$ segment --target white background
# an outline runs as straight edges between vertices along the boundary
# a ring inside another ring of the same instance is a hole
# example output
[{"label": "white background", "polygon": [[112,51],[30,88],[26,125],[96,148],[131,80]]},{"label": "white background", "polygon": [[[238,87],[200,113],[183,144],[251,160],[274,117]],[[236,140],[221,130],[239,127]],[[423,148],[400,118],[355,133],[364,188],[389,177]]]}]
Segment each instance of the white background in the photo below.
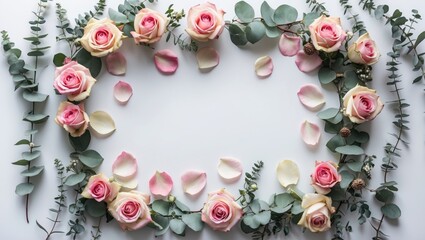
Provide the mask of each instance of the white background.
[{"label": "white background", "polygon": [[[336,160],[334,156],[324,147],[330,135],[323,134],[318,148],[308,148],[300,138],[300,123],[307,120],[323,125],[318,118],[299,103],[296,93],[303,84],[311,83],[318,84],[317,73],[303,74],[297,69],[293,58],[285,58],[279,54],[276,40],[264,40],[256,45],[241,49],[234,46],[225,30],[219,40],[207,43],[219,51],[221,57],[219,66],[209,73],[202,73],[198,70],[194,54],[181,51],[176,47],[163,41],[155,46],[154,50],[134,45],[132,40],[126,40],[120,51],[124,53],[128,62],[127,76],[113,77],[103,70],[85,106],[89,113],[100,110],[110,113],[116,121],[117,131],[109,138],[92,138],[91,148],[100,152],[106,158],[99,170],[110,176],[112,162],[123,150],[132,153],[139,161],[139,191],[148,192],[148,180],[156,170],[167,171],[174,179],[173,194],[194,209],[200,209],[208,193],[224,186],[237,195],[237,189],[243,185],[243,179],[233,184],[222,182],[215,169],[220,156],[233,156],[243,160],[244,168],[247,172],[255,161],[262,160],[265,164],[258,194],[263,199],[267,199],[272,193],[283,191],[276,179],[275,168],[279,160],[288,159],[296,161],[302,173],[299,188],[306,193],[314,191],[309,184],[309,176],[316,160]],[[54,68],[51,63],[52,56],[59,51],[67,53],[66,45],[55,43],[54,39],[57,34],[54,2],[46,15],[48,22],[46,26],[52,48],[44,59],[49,66],[40,74],[40,91],[51,95],[43,111],[51,116],[46,125],[40,126],[35,142],[42,145],[42,156],[36,163],[45,165],[44,174],[36,180],[37,188],[31,196],[30,209],[30,225],[25,222],[24,198],[14,195],[15,185],[25,180],[18,174],[23,168],[9,164],[20,159],[20,152],[26,149],[13,146],[15,142],[23,137],[28,124],[20,120],[29,107],[13,89],[13,84],[7,70],[8,66],[4,58],[0,58],[0,93],[2,104],[0,147],[2,152],[0,172],[0,236],[5,240],[44,239],[44,233],[35,225],[35,219],[48,227],[49,208],[54,207],[53,199],[56,195],[57,181],[53,161],[57,157],[67,164],[71,150],[65,131],[56,125],[53,120],[58,106],[64,97],[56,95],[53,90]],[[420,222],[424,213],[423,207],[425,175],[424,148],[424,124],[423,83],[411,85],[412,76],[409,64],[403,64],[403,95],[411,105],[409,109],[412,132],[407,137],[411,143],[408,148],[403,147],[402,157],[396,161],[401,168],[388,176],[398,181],[400,190],[395,201],[402,208],[402,216],[398,221],[384,222],[383,231],[393,239],[420,239]],[[28,20],[32,20],[32,13],[36,8],[36,1],[10,1],[0,9],[0,29],[8,30],[11,38],[20,49],[28,49],[27,42],[21,39],[29,34]],[[392,88],[385,86],[386,78],[385,63],[388,59],[385,53],[389,51],[391,46],[390,30],[358,8],[357,1],[352,1],[354,12],[359,13],[372,36],[378,43],[382,54],[381,61],[375,66],[373,86],[386,102],[394,99],[389,92]],[[378,118],[366,126],[370,131],[371,137],[367,152],[378,156],[370,188],[376,188],[382,178],[379,166],[384,153],[383,147],[387,141],[394,141],[387,133],[394,132],[392,108],[388,104]],[[190,169],[206,170],[208,177],[207,187],[198,198],[190,198],[183,194],[179,175]],[[173,49],[179,56],[179,69],[172,76],[164,76],[156,70],[152,58],[154,51],[167,48]],[[134,232],[122,232],[116,222],[102,225],[103,239],[153,239],[153,231],[145,229]],[[206,227],[200,234],[187,231],[189,239],[248,239],[236,226],[231,232],[226,234],[215,232]],[[120,80],[125,80],[133,86],[134,94],[127,106],[119,105],[113,98],[113,86]],[[272,76],[263,80],[256,77],[253,66],[256,59],[265,55],[272,56],[275,68]],[[62,1],[63,7],[69,10],[68,16],[72,20],[80,13],[92,9],[95,1]],[[354,215],[353,220],[354,232],[346,239],[371,239],[374,233],[369,223],[359,228]],[[410,9],[414,7],[422,11],[424,5],[420,0],[410,1],[390,1],[391,9],[400,8],[406,16],[410,15]],[[331,239],[330,234],[318,234],[302,233],[296,225],[288,239]],[[328,1],[326,5],[332,15],[341,16],[345,29],[351,29],[350,23],[342,14],[342,10],[337,1]],[[230,20],[234,15],[233,7],[236,1],[216,0],[215,3],[227,12],[225,19]],[[336,106],[336,96],[332,88],[326,87],[326,107]],[[188,8],[202,1],[196,0],[174,1],[175,9]],[[291,0],[284,2],[297,8],[300,13],[308,11],[307,5],[302,1]],[[373,216],[380,217],[378,203],[365,191],[366,198],[372,206]],[[162,0],[150,7],[163,12],[173,2]],[[67,218],[62,215],[63,223],[59,225],[59,230],[68,231]],[[249,0],[259,15],[261,1]],[[116,9],[121,0],[110,0],[107,6]],[[86,233],[81,239],[89,239],[90,221]],[[282,1],[269,1],[271,6],[277,7]],[[163,239],[176,239],[175,235],[167,234]],[[61,234],[52,239],[69,239]],[[402,58],[403,62],[410,64],[410,58]],[[68,203],[72,200],[71,193]]]}]

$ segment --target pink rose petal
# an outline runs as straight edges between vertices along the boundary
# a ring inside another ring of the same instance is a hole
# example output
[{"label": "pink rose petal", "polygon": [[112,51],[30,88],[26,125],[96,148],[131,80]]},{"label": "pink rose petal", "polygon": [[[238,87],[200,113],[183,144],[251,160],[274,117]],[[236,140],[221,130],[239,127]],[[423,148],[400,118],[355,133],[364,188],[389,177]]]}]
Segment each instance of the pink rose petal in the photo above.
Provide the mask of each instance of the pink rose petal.
[{"label": "pink rose petal", "polygon": [[242,164],[240,160],[235,158],[229,157],[222,157],[224,158],[220,158],[218,166],[218,172],[220,176],[224,179],[228,181],[236,181],[241,177],[243,170]]},{"label": "pink rose petal", "polygon": [[114,52],[109,54],[108,54],[105,60],[106,62],[106,68],[109,73],[116,76],[125,75],[127,66],[127,63],[125,58],[123,54],[119,52]]},{"label": "pink rose petal", "polygon": [[263,78],[270,76],[272,74],[274,66],[273,65],[272,59],[268,56],[265,56],[258,58],[255,63],[255,70],[258,77]]},{"label": "pink rose petal", "polygon": [[203,70],[207,70],[211,69],[215,67],[219,64],[219,55],[217,51],[214,48],[210,47],[205,47],[201,49],[200,49],[196,55],[197,60],[199,69]]},{"label": "pink rose petal", "polygon": [[318,54],[308,55],[302,50],[297,53],[295,62],[300,71],[305,72],[310,72],[316,69],[322,64],[322,60]]},{"label": "pink rose petal", "polygon": [[126,82],[122,81],[119,81],[114,87],[114,96],[117,101],[124,104],[125,103],[127,103],[131,97],[133,93],[133,90],[130,84]]},{"label": "pink rose petal", "polygon": [[170,193],[173,187],[173,181],[171,177],[168,173],[156,171],[154,175],[151,178],[149,182],[149,188],[152,194],[153,195],[157,198],[163,198],[167,197]]},{"label": "pink rose petal", "polygon": [[178,66],[178,58],[176,54],[170,50],[169,49],[165,49],[165,50],[158,51],[154,56],[154,61],[157,68],[160,72],[167,74],[171,74],[175,72],[177,70]]},{"label": "pink rose petal", "polygon": [[299,52],[301,44],[301,38],[297,36],[290,36],[286,34],[282,34],[279,43],[279,49],[282,55],[287,56],[294,56]]},{"label": "pink rose petal", "polygon": [[189,170],[182,175],[181,178],[182,185],[184,192],[190,195],[196,195],[204,189],[206,185],[207,180],[206,176],[207,176],[205,172],[203,172],[195,170]]},{"label": "pink rose petal", "polygon": [[136,159],[130,154],[124,151],[116,158],[112,166],[113,177],[114,175],[115,180],[119,183],[124,187],[129,189],[133,189],[138,186],[137,185],[137,170],[138,164]]},{"label": "pink rose petal", "polygon": [[304,142],[308,145],[312,146],[316,146],[319,141],[321,133],[320,132],[319,126],[313,123],[306,121],[305,120],[301,126],[301,135]]},{"label": "pink rose petal", "polygon": [[300,101],[304,106],[313,111],[316,111],[320,109],[325,103],[324,96],[321,91],[320,88],[315,85],[311,84],[306,84],[301,87],[297,94]]}]

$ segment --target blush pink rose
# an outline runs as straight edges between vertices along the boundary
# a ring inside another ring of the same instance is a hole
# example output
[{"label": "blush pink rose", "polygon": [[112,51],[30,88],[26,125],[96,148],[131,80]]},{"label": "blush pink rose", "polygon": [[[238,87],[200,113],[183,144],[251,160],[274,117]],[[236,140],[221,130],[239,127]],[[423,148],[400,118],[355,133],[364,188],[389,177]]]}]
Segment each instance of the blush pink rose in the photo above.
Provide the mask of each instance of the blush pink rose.
[{"label": "blush pink rose", "polygon": [[322,16],[314,20],[312,24],[309,27],[312,42],[316,50],[320,50],[328,53],[337,51],[341,46],[347,35],[343,29],[341,25],[340,18],[334,17],[327,17],[323,15]]},{"label": "blush pink rose", "polygon": [[84,49],[91,53],[92,56],[97,57],[101,57],[105,56],[110,53],[116,51],[122,44],[122,32],[117,28],[112,20],[106,19],[98,20],[92,17],[84,29],[84,33],[83,37],[79,40]]},{"label": "blush pink rose", "polygon": [[107,202],[111,202],[117,195],[120,189],[120,185],[118,183],[114,182],[110,182],[109,180],[104,174],[100,173],[101,174],[94,175],[90,177],[88,182],[85,188],[81,194],[81,195],[86,198],[92,199],[92,198],[99,202],[103,201]]},{"label": "blush pink rose", "polygon": [[131,34],[133,37],[136,44],[144,43],[149,44],[159,41],[166,30],[166,28],[168,21],[164,15],[160,13],[153,10],[147,8],[143,8],[136,14],[134,22],[134,27],[135,31],[132,31]]},{"label": "blush pink rose", "polygon": [[239,204],[235,202],[234,198],[229,192],[224,189],[221,189],[215,192],[209,193],[207,201],[204,206],[202,210],[202,221],[209,225],[213,230],[224,231],[229,231],[239,220],[242,216],[243,212]]},{"label": "blush pink rose", "polygon": [[376,90],[370,89],[366,87],[357,85],[346,93],[343,99],[344,110],[344,114],[354,123],[362,123],[374,119],[382,110],[384,105],[381,100],[379,96],[376,94]]},{"label": "blush pink rose", "polygon": [[152,221],[150,213],[148,206],[150,199],[149,195],[134,191],[128,192],[119,192],[115,200],[108,204],[108,210],[111,214],[118,222],[123,230],[127,230],[131,231],[136,230],[146,225]]},{"label": "blush pink rose", "polygon": [[316,166],[314,171],[312,175],[311,174],[312,185],[318,194],[326,194],[330,192],[332,187],[337,183],[341,181],[342,179],[341,175],[338,173],[337,168],[337,164],[329,161],[326,162],[316,161]]},{"label": "blush pink rose", "polygon": [[217,39],[222,32],[224,28],[225,24],[224,17],[225,12],[221,9],[218,9],[214,4],[207,2],[208,3],[199,4],[190,8],[187,17],[188,21],[186,31],[191,37],[192,39],[203,42],[214,39]]},{"label": "blush pink rose", "polygon": [[89,122],[89,117],[84,111],[84,107],[81,103],[77,105],[70,102],[64,101],[59,106],[55,120],[55,122],[66,130],[70,135],[74,137],[78,137],[82,135],[86,130],[88,126]]},{"label": "blush pink rose", "polygon": [[55,89],[59,94],[63,94],[67,96],[68,100],[78,102],[83,100],[89,97],[92,87],[96,81],[91,75],[89,69],[79,64],[75,61],[71,61],[61,67],[56,68],[55,75],[55,80],[53,85]]},{"label": "blush pink rose", "polygon": [[320,194],[310,194],[304,194],[302,201],[301,206],[304,210],[303,214],[297,225],[300,225],[308,229],[312,232],[323,232],[329,230],[331,226],[331,214],[335,212],[335,208],[332,206],[332,202],[331,198],[325,196]]},{"label": "blush pink rose", "polygon": [[357,39],[357,41],[350,46],[348,50],[348,56],[351,61],[355,63],[368,65],[372,65],[374,64],[379,60],[380,54],[375,42],[371,39],[368,33],[365,33]]}]

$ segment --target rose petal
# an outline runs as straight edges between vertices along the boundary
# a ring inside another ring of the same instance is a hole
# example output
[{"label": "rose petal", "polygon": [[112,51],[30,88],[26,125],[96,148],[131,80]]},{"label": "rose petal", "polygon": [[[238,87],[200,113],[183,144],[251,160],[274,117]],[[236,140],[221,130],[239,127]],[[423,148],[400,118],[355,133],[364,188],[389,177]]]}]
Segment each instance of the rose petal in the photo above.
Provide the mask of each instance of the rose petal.
[{"label": "rose petal", "polygon": [[171,177],[168,173],[156,171],[156,172],[151,178],[149,182],[149,188],[152,194],[153,195],[157,198],[162,198],[167,197],[170,193],[173,187],[173,181]]},{"label": "rose petal", "polygon": [[178,66],[178,58],[176,54],[170,50],[169,49],[165,49],[165,50],[158,51],[154,56],[154,61],[156,66],[159,71],[166,74],[170,74],[175,72],[177,70]]},{"label": "rose petal", "polygon": [[272,59],[268,56],[265,56],[258,58],[255,63],[255,70],[258,77],[263,78],[267,77],[271,75],[273,71],[273,64]]},{"label": "rose petal", "polygon": [[205,188],[207,180],[206,176],[207,176],[205,172],[203,172],[195,170],[190,170],[186,172],[181,176],[181,179],[183,190],[186,193],[193,196],[194,195],[198,194],[200,192]]},{"label": "rose petal", "polygon": [[211,47],[206,47],[201,49],[200,49],[196,55],[197,60],[198,64],[198,68],[202,70],[207,70],[211,69],[215,67],[219,64],[219,55],[217,51],[213,48]]},{"label": "rose petal", "polygon": [[112,166],[112,172],[115,180],[124,187],[128,189],[133,189],[137,187],[137,172],[138,164],[136,158],[132,155],[124,151],[116,158]]},{"label": "rose petal", "polygon": [[322,64],[322,60],[318,54],[308,55],[302,50],[297,53],[295,62],[300,71],[305,72],[310,72],[316,69]]},{"label": "rose petal", "polygon": [[320,89],[320,88],[315,85],[311,84],[306,84],[301,87],[297,94],[300,101],[304,106],[313,111],[316,111],[320,109],[325,103],[324,95],[322,93]]},{"label": "rose petal", "polygon": [[242,164],[240,160],[235,158],[229,157],[222,157],[224,158],[220,158],[218,166],[218,172],[220,176],[224,179],[228,181],[236,181],[241,177],[243,170]]},{"label": "rose petal", "polygon": [[130,84],[126,82],[122,81],[119,81],[114,87],[114,96],[117,101],[124,104],[125,103],[127,103],[131,97],[133,93],[133,90]]},{"label": "rose petal", "polygon": [[308,145],[312,146],[316,146],[319,141],[321,133],[320,132],[319,126],[313,123],[306,121],[304,121],[301,127],[301,135],[304,142]]},{"label": "rose petal", "polygon": [[299,52],[300,48],[300,46],[301,38],[297,36],[290,36],[286,34],[282,34],[279,43],[279,49],[282,55],[287,56],[294,56]]},{"label": "rose petal", "polygon": [[102,111],[96,111],[91,114],[89,118],[90,118],[90,125],[91,127],[95,132],[101,136],[107,136],[111,134],[116,130],[115,125],[115,123],[111,116],[107,113]]},{"label": "rose petal", "polygon": [[123,54],[119,52],[115,52],[107,55],[106,60],[106,68],[109,73],[113,75],[119,76],[120,75],[125,75],[127,66],[127,63],[125,58]]},{"label": "rose petal", "polygon": [[138,184],[138,180],[139,179],[135,178],[130,180],[125,180],[115,179],[115,181],[121,185],[123,190],[133,190],[137,188]]},{"label": "rose petal", "polygon": [[298,183],[299,177],[300,176],[299,169],[296,163],[290,160],[284,160],[280,161],[277,167],[276,172],[278,180],[282,186],[286,188],[287,187],[291,185],[295,185]]}]

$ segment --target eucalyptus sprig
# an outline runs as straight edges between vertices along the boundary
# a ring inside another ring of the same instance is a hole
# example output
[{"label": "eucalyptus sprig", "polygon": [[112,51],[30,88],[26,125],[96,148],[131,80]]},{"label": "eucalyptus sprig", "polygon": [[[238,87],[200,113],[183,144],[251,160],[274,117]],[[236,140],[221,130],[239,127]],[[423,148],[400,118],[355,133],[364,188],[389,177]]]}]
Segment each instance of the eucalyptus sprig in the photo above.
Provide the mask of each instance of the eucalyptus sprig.
[{"label": "eucalyptus sprig", "polygon": [[166,42],[168,42],[171,38],[172,36],[174,45],[176,45],[180,47],[180,49],[185,50],[196,52],[198,50],[198,46],[195,40],[190,39],[189,43],[186,38],[188,37],[183,38],[184,34],[184,33],[177,35],[174,32],[177,28],[181,26],[180,22],[186,15],[184,11],[185,10],[178,11],[174,10],[173,5],[174,4],[171,4],[165,13],[169,21],[167,25],[167,29],[168,33],[166,38]]},{"label": "eucalyptus sprig", "polygon": [[357,33],[358,31],[359,35],[361,35],[367,32],[364,22],[359,18],[359,14],[353,14],[352,11],[352,5],[349,4],[349,0],[340,0],[340,4],[344,9],[344,15],[350,14],[349,15],[348,20],[352,20],[353,22],[352,27],[352,31],[353,35]]},{"label": "eucalyptus sprig", "polygon": [[22,152],[22,159],[14,162],[12,164],[27,168],[21,172],[21,176],[25,177],[26,181],[17,185],[15,191],[18,196],[25,196],[26,221],[29,223],[29,197],[35,187],[34,183],[30,179],[39,175],[44,171],[44,166],[40,165],[32,165],[32,161],[38,159],[41,155],[41,150],[34,150],[41,147],[35,144],[35,135],[38,131],[36,126],[47,121],[49,116],[37,111],[38,107],[47,101],[48,95],[38,92],[39,82],[37,76],[40,70],[39,62],[41,58],[50,47],[42,43],[42,40],[48,36],[42,32],[42,27],[45,23],[44,14],[47,7],[47,0],[39,0],[36,13],[34,11],[35,19],[29,22],[30,28],[30,36],[23,38],[30,43],[30,50],[26,55],[32,58],[33,64],[28,64],[22,57],[22,51],[18,48],[14,48],[15,44],[11,42],[7,32],[2,30],[2,44],[9,66],[9,72],[12,77],[15,87],[15,91],[20,90],[22,97],[30,106],[30,110],[25,110],[25,114],[23,120],[30,123],[30,128],[26,133],[27,137],[18,141],[15,145],[27,145],[28,151]]}]

